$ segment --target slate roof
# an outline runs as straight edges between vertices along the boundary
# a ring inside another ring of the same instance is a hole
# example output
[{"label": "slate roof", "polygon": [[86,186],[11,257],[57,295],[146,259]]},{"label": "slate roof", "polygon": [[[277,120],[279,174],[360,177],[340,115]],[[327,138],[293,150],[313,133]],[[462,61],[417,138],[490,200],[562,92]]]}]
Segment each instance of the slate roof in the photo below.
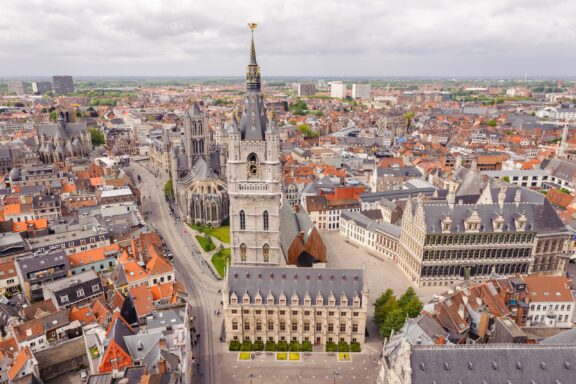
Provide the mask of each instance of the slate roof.
[{"label": "slate roof", "polygon": [[564,159],[553,158],[544,160],[541,164],[541,168],[547,170],[554,176],[558,178],[572,182],[573,178],[576,177],[576,162]]},{"label": "slate roof", "polygon": [[128,351],[134,361],[139,361],[143,366],[151,368],[154,366],[160,355],[160,349],[159,342],[162,337],[162,332],[155,332],[153,333],[149,333],[124,336],[125,343]]},{"label": "slate roof", "polygon": [[406,167],[378,167],[376,173],[377,171],[377,177],[421,177],[422,175],[419,170],[412,166],[408,166]]},{"label": "slate roof", "polygon": [[566,346],[551,346],[516,344],[491,344],[474,346],[413,346],[410,360],[412,372],[412,384],[460,384],[484,383],[488,384],[511,383],[573,383],[576,372],[576,345]]},{"label": "slate roof", "polygon": [[[480,232],[494,232],[493,221],[500,214],[503,218],[503,232],[517,232],[515,221],[522,213],[526,218],[526,230],[538,233],[567,230],[561,219],[556,213],[552,205],[546,200],[544,195],[519,187],[508,187],[506,191],[502,208],[498,203],[499,188],[490,188],[492,202],[487,203],[480,201],[480,196],[475,196],[470,199],[477,203],[468,202],[461,204],[455,204],[451,209],[447,201],[424,201],[423,206],[427,233],[442,233],[441,221],[449,216],[452,221],[450,232],[454,233],[465,231],[465,220],[469,218],[475,210],[480,218]],[[517,205],[514,201],[516,189],[521,191],[521,200]],[[415,214],[418,203],[413,203],[411,211]]]},{"label": "slate roof", "polygon": [[253,304],[256,295],[259,291],[264,303],[269,293],[273,296],[276,304],[278,304],[280,295],[285,293],[288,305],[293,294],[297,294],[301,304],[307,292],[313,301],[318,295],[322,296],[324,305],[327,305],[330,294],[334,295],[336,305],[340,305],[341,296],[343,293],[351,304],[355,294],[362,300],[362,291],[364,287],[364,271],[360,269],[337,269],[329,268],[304,270],[291,268],[258,267],[240,266],[231,266],[227,275],[227,285],[231,296],[235,291],[241,303],[243,294],[248,293]]},{"label": "slate roof", "polygon": [[576,328],[571,328],[573,329],[566,330],[555,335],[547,338],[541,341],[540,344],[547,345],[576,345]]},{"label": "slate roof", "polygon": [[341,217],[346,220],[350,220],[360,227],[368,230],[372,232],[379,231],[383,232],[399,239],[401,232],[401,228],[398,226],[390,223],[384,222],[377,222],[367,216],[361,212],[346,210],[341,212]]}]

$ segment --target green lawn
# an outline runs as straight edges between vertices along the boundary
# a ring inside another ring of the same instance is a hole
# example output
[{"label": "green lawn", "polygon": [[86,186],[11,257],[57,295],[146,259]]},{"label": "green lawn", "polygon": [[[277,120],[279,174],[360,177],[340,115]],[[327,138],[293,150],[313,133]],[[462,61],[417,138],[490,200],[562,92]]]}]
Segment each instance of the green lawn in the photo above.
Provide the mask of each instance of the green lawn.
[{"label": "green lawn", "polygon": [[212,228],[190,224],[188,224],[191,228],[197,231],[202,233],[206,233],[214,237],[224,243],[230,244],[230,229],[229,225],[222,226],[218,228]]},{"label": "green lawn", "polygon": [[215,268],[221,277],[224,277],[225,272],[226,268],[226,264],[229,257],[230,257],[231,251],[229,248],[224,249],[224,250],[216,252],[212,257],[212,262]]},{"label": "green lawn", "polygon": [[212,242],[208,240],[202,235],[196,235],[196,238],[200,244],[204,251],[209,252],[215,249],[215,244]]}]

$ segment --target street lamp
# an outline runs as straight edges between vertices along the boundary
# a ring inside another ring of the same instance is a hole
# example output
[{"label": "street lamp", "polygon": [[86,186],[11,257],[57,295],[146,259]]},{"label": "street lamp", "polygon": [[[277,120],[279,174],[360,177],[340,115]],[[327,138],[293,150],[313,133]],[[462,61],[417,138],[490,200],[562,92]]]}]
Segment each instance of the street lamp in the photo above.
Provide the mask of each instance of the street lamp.
[{"label": "street lamp", "polygon": [[340,374],[338,372],[334,371],[332,373],[333,379],[333,383],[335,384],[337,376],[338,377],[340,377]]}]

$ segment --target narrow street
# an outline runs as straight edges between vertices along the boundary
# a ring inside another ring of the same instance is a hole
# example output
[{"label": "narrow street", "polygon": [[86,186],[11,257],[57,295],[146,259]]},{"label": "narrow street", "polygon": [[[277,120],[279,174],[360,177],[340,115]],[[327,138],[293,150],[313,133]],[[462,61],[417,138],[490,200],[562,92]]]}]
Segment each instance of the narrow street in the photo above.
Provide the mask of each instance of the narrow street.
[{"label": "narrow street", "polygon": [[170,209],[164,198],[163,187],[168,178],[160,172],[158,177],[139,163],[132,163],[127,172],[133,172],[135,179],[140,175],[142,180],[139,186],[142,196],[142,211],[148,212],[145,221],[159,232],[174,254],[173,262],[176,269],[177,279],[184,283],[189,295],[189,300],[192,310],[191,314],[195,319],[194,324],[197,336],[199,334],[198,344],[192,348],[195,359],[195,364],[192,379],[193,383],[215,383],[214,360],[214,344],[219,342],[222,318],[214,316],[214,311],[220,309],[221,296],[219,292],[222,283],[216,279],[195,246],[188,237],[183,237],[184,224],[177,222],[175,218],[170,215]]}]

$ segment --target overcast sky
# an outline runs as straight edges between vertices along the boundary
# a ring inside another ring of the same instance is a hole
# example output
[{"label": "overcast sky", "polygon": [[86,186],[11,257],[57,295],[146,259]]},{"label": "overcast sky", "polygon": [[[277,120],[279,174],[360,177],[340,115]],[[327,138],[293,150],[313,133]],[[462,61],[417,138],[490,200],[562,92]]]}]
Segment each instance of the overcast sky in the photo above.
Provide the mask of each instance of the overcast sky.
[{"label": "overcast sky", "polygon": [[542,75],[563,76],[576,74],[576,0],[566,0],[252,0],[95,0],[2,0],[0,7],[0,76],[69,74],[82,75],[243,76],[248,57],[249,32],[246,24],[252,20],[259,24],[255,36],[258,59],[264,76],[421,76]]}]

